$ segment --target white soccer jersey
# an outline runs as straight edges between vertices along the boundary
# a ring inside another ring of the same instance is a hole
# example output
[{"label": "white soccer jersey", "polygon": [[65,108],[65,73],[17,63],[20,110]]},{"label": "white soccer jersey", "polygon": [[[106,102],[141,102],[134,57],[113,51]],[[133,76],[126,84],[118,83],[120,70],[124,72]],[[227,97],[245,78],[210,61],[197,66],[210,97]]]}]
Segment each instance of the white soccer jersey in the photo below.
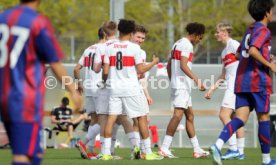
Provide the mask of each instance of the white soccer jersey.
[{"label": "white soccer jersey", "polygon": [[141,50],[141,54],[140,54],[144,64],[146,61],[146,53],[142,48]]},{"label": "white soccer jersey", "polygon": [[236,74],[237,68],[239,63],[235,56],[235,55],[240,44],[238,41],[231,39],[230,38],[227,42],[226,46],[223,51],[222,50],[221,56],[225,70],[226,70],[225,79],[226,79],[227,87],[229,90],[234,91],[234,86]]},{"label": "white soccer jersey", "polygon": [[98,86],[97,88],[97,83],[102,80],[102,75],[103,74],[94,72],[92,69],[96,63],[100,63],[101,61],[100,57],[96,55],[96,51],[100,46],[101,48],[101,44],[94,44],[86,49],[83,53],[78,63],[85,68],[85,79],[83,85],[83,86],[85,90],[85,96],[97,96],[97,92]]},{"label": "white soccer jersey", "polygon": [[107,82],[110,86],[109,87],[111,96],[116,97],[136,96],[141,94],[137,77],[137,72],[135,66],[136,65],[142,63],[143,61],[140,54],[141,50],[139,45],[132,43],[128,41],[119,41],[112,44],[107,47],[105,55],[104,62],[110,65],[110,69]]},{"label": "white soccer jersey", "polygon": [[187,64],[190,69],[192,68],[193,50],[193,46],[191,42],[186,38],[183,38],[179,40],[173,45],[171,52],[171,88],[178,89],[186,89],[190,90],[191,89],[192,81],[181,69],[180,66],[180,57],[183,56],[188,58],[188,62]]}]

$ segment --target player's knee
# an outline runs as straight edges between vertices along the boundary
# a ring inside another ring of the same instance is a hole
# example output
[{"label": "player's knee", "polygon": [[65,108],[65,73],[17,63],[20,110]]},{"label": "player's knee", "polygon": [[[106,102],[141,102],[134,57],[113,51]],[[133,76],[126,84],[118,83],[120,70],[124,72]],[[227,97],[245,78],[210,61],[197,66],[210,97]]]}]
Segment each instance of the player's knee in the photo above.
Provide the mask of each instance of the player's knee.
[{"label": "player's knee", "polygon": [[13,155],[13,162],[18,162],[27,163],[31,163],[31,161],[30,157],[29,157],[26,155]]},{"label": "player's knee", "polygon": [[175,115],[173,116],[173,120],[174,120],[178,122],[180,122],[182,118],[181,116]]},{"label": "player's knee", "polygon": [[190,114],[186,116],[186,120],[190,122],[193,122],[194,120],[194,114]]}]

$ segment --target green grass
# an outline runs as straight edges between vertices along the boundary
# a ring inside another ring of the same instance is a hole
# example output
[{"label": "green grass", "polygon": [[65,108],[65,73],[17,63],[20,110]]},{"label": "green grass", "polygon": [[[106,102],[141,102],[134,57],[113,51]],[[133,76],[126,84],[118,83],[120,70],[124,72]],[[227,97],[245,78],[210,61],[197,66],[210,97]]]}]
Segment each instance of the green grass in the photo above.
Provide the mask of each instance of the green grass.
[{"label": "green grass", "polygon": [[[130,160],[130,149],[117,149],[116,154],[123,157],[123,160],[102,161],[100,160],[85,160],[80,158],[80,155],[77,149],[47,149],[44,156],[44,160],[42,164],[45,165],[90,165],[94,163],[98,165],[105,164],[134,165],[138,164],[149,165],[176,165],[180,164],[195,165],[208,165],[213,163],[211,158],[200,159],[196,159],[192,158],[192,149],[182,148],[176,148],[174,151],[175,155],[181,158],[176,159],[164,159],[160,161],[156,161],[134,160]],[[223,165],[230,165],[234,164],[237,165],[261,165],[261,153],[260,148],[246,148],[245,152],[246,154],[246,159],[242,161],[235,160],[231,160],[223,161]],[[4,149],[6,150],[0,150],[0,165],[9,165],[11,162],[11,157],[10,150]],[[272,148],[271,153],[272,157],[276,155],[276,148]]]}]

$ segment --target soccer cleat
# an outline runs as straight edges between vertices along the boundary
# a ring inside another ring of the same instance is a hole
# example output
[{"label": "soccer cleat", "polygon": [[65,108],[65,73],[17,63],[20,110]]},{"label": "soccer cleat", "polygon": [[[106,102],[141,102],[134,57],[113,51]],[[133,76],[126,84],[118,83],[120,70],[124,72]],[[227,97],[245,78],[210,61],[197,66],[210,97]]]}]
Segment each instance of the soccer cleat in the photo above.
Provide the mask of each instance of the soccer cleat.
[{"label": "soccer cleat", "polygon": [[143,160],[145,159],[145,154],[143,153],[140,154],[140,159],[144,159]]},{"label": "soccer cleat", "polygon": [[198,151],[193,152],[193,157],[196,158],[204,158],[209,156],[211,154],[209,152],[202,149],[201,149]]},{"label": "soccer cleat", "polygon": [[101,154],[97,154],[99,155],[89,157],[89,159],[94,160],[102,160],[103,155]]},{"label": "soccer cleat", "polygon": [[245,158],[245,154],[241,154],[243,155],[238,155],[240,156],[236,159],[240,160],[244,160]]},{"label": "soccer cleat", "polygon": [[210,152],[212,156],[214,164],[217,165],[222,165],[221,156],[221,151],[218,149],[216,145],[212,145],[209,149]]},{"label": "soccer cleat", "polygon": [[88,160],[89,159],[92,157],[95,157],[99,154],[95,153],[87,153]]},{"label": "soccer cleat", "polygon": [[140,159],[140,148],[136,146],[136,148],[135,146],[133,150],[132,148],[131,159],[131,160],[138,159]]},{"label": "soccer cleat", "polygon": [[164,157],[160,155],[153,153],[151,154],[146,154],[145,156],[145,160],[162,160]]},{"label": "soccer cleat", "polygon": [[276,161],[272,159],[268,164],[262,163],[262,165],[276,165]]},{"label": "soccer cleat", "polygon": [[103,155],[102,158],[102,160],[113,160],[113,156],[111,155]]},{"label": "soccer cleat", "polygon": [[85,144],[83,144],[83,143],[80,139],[75,145],[76,148],[80,151],[81,155],[81,157],[85,159],[89,158],[86,151],[87,151]]},{"label": "soccer cleat", "polygon": [[170,150],[164,151],[166,150],[162,150],[161,147],[158,152],[158,154],[164,157],[165,158],[177,158],[179,157],[174,156]]},{"label": "soccer cleat", "polygon": [[240,157],[239,151],[235,151],[228,149],[226,153],[222,156],[221,157],[222,160],[233,159],[238,159],[239,155]]}]

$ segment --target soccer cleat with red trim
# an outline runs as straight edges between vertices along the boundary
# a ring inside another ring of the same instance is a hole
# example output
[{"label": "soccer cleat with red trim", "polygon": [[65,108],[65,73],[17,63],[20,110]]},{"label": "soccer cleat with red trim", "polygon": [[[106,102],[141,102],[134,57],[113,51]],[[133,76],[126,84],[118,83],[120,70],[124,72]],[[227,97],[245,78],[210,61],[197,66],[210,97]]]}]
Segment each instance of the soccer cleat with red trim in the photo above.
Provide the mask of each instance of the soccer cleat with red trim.
[{"label": "soccer cleat with red trim", "polygon": [[209,156],[211,154],[209,152],[202,149],[201,149],[198,151],[193,152],[193,157],[196,158],[204,158]]},{"label": "soccer cleat with red trim", "polygon": [[75,145],[76,148],[80,151],[82,159],[83,158],[84,159],[88,159],[89,158],[87,152],[87,150],[85,145],[80,139]]}]

